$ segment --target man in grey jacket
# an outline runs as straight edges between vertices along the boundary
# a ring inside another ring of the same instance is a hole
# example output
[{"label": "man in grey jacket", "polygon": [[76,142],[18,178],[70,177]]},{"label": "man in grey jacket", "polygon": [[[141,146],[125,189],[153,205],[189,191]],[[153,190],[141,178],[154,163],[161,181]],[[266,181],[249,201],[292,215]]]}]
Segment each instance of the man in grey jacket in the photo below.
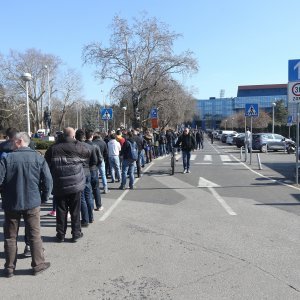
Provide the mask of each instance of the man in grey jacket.
[{"label": "man in grey jacket", "polygon": [[50,267],[50,263],[45,261],[43,248],[40,231],[40,207],[41,203],[46,202],[51,192],[53,183],[49,168],[44,158],[35,151],[29,148],[30,138],[26,132],[21,132],[16,134],[13,143],[14,151],[10,153],[0,161],[0,184],[2,184],[2,207],[5,213],[4,230],[5,271],[6,277],[12,277],[16,266],[17,256],[17,241],[18,233],[21,217],[23,217],[25,222],[26,231],[28,235],[32,258],[33,275],[37,275]]}]

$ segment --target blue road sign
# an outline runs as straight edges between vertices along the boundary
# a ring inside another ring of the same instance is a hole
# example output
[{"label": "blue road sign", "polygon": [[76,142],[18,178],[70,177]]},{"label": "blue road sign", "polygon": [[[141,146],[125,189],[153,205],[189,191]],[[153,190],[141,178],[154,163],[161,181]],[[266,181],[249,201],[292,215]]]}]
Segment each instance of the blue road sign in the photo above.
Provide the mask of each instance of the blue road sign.
[{"label": "blue road sign", "polygon": [[289,60],[288,63],[288,81],[290,82],[295,81],[299,81],[300,79],[300,59],[296,59],[294,60]]},{"label": "blue road sign", "polygon": [[289,115],[287,121],[288,126],[291,126],[293,122],[293,115]]},{"label": "blue road sign", "polygon": [[157,119],[158,117],[158,112],[157,108],[152,108],[151,111],[151,119]]},{"label": "blue road sign", "polygon": [[259,115],[259,108],[258,104],[245,104],[245,116],[256,117],[260,116]]},{"label": "blue road sign", "polygon": [[113,116],[113,112],[112,108],[105,108],[101,109],[101,116],[102,120],[112,120]]}]

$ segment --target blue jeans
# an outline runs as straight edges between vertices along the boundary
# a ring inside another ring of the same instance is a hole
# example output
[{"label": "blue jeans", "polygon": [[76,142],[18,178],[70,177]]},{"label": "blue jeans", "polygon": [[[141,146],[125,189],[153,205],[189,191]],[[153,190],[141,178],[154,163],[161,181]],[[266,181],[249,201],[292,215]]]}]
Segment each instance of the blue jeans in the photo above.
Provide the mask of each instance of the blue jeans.
[{"label": "blue jeans", "polygon": [[113,182],[114,182],[117,176],[117,179],[119,179],[121,178],[120,161],[119,156],[112,156],[108,158],[110,159],[109,160],[111,171],[111,178]]},{"label": "blue jeans", "polygon": [[94,208],[92,195],[91,180],[91,175],[86,175],[86,181],[85,188],[83,192],[81,192],[81,215],[82,223],[89,223],[93,221],[93,210]]},{"label": "blue jeans", "polygon": [[166,144],[161,144],[159,145],[160,153],[161,156],[166,155]]},{"label": "blue jeans", "polygon": [[140,162],[141,166],[144,166],[145,164],[145,151],[143,148],[140,153]]},{"label": "blue jeans", "polygon": [[182,150],[183,167],[183,168],[188,170],[190,167],[190,159],[191,153],[190,151]]},{"label": "blue jeans", "polygon": [[127,159],[123,159],[122,170],[122,177],[121,186],[125,187],[126,185],[126,181],[127,173],[129,176],[129,187],[133,187],[134,181],[134,175],[135,161],[132,161]]},{"label": "blue jeans", "polygon": [[98,170],[91,170],[91,183],[92,191],[94,198],[97,209],[101,207],[101,198],[99,186]]},{"label": "blue jeans", "polygon": [[99,168],[99,172],[101,176],[102,180],[103,188],[107,187],[107,183],[106,170],[105,161],[103,160],[100,165]]}]

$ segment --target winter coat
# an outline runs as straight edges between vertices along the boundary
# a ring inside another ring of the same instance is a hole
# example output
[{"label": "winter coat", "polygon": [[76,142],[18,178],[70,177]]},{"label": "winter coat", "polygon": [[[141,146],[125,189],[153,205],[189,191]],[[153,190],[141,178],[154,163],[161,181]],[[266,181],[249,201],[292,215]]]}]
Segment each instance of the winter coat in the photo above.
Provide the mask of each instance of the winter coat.
[{"label": "winter coat", "polygon": [[27,147],[22,147],[10,153],[0,161],[0,184],[2,184],[2,208],[7,211],[21,211],[35,208],[41,205],[41,202],[46,202],[51,192],[53,183],[49,168],[44,158],[35,151]]},{"label": "winter coat", "polygon": [[53,184],[53,195],[58,196],[80,192],[79,191],[84,191],[86,178],[83,168],[83,163],[90,157],[91,153],[84,143],[81,142],[68,137],[60,139],[46,151],[45,158],[50,168],[51,173],[54,181]]}]

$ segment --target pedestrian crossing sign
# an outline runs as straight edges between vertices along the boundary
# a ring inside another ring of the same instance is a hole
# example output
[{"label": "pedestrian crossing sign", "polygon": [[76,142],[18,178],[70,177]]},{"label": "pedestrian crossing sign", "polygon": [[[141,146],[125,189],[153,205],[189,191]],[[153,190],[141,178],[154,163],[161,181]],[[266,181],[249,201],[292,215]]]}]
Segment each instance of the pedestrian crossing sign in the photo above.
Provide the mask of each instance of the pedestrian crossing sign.
[{"label": "pedestrian crossing sign", "polygon": [[245,116],[252,117],[258,117],[259,115],[259,109],[258,104],[245,104]]},{"label": "pedestrian crossing sign", "polygon": [[113,112],[112,108],[103,108],[105,109],[101,109],[101,119],[103,120],[107,120],[105,121],[111,120],[113,116]]}]

